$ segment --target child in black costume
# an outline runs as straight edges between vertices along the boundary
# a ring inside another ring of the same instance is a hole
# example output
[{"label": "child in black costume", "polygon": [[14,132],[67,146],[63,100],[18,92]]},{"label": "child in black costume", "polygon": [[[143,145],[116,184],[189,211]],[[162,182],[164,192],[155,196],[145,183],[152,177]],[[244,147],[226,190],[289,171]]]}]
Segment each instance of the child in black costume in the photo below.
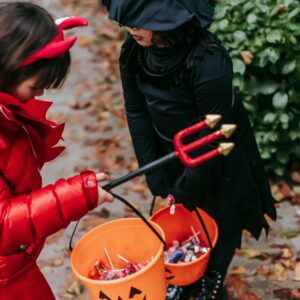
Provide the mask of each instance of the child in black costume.
[{"label": "child in black costume", "polygon": [[[219,228],[219,239],[212,253],[208,268],[204,277],[190,287],[169,289],[168,299],[187,299],[192,292],[197,299],[226,299],[226,292],[221,283],[225,276],[236,247],[240,247],[243,228],[248,230],[258,239],[263,228],[268,232],[268,225],[263,215],[266,214],[276,220],[276,213],[268,182],[247,114],[241,102],[234,93],[232,85],[232,62],[225,48],[212,33],[207,30],[212,21],[213,10],[205,0],[107,0],[103,2],[109,13],[109,18],[126,27],[129,34],[122,48],[120,58],[120,67],[128,124],[136,154],[140,167],[164,155],[173,151],[173,135],[182,129],[203,119],[208,114],[222,114],[222,123],[234,123],[238,128],[232,139],[236,146],[229,156],[225,158],[220,156],[195,168],[188,168],[177,162],[169,164],[146,176],[148,185],[153,195],[165,196],[170,193],[174,195],[176,200],[183,203],[191,211],[198,205],[215,219]],[[213,142],[200,150],[206,152],[217,145]],[[200,132],[200,137],[209,134],[212,130],[208,128]]]}]

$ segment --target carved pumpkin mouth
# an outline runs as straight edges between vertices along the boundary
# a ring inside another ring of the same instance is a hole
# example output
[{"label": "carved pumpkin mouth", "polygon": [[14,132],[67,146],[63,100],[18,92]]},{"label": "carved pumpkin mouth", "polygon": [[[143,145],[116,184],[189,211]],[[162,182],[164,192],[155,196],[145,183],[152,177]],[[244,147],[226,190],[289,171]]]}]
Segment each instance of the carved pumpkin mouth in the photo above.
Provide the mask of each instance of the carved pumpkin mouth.
[{"label": "carved pumpkin mouth", "polygon": [[[143,295],[143,292],[138,289],[134,287],[131,287],[129,294],[129,298],[128,299],[139,300],[147,300],[146,295]],[[104,293],[105,292],[100,291],[99,294],[99,299],[106,300],[114,300]],[[119,300],[128,300],[126,299],[124,299],[119,296],[118,299]],[[141,298],[142,296],[144,298]],[[136,297],[137,295],[138,297]],[[141,297],[139,297],[140,295]]]},{"label": "carved pumpkin mouth", "polygon": [[171,275],[166,275],[166,280],[170,280],[174,278],[175,278],[175,274],[174,276],[173,274],[169,269],[165,267],[165,272],[170,274]]}]

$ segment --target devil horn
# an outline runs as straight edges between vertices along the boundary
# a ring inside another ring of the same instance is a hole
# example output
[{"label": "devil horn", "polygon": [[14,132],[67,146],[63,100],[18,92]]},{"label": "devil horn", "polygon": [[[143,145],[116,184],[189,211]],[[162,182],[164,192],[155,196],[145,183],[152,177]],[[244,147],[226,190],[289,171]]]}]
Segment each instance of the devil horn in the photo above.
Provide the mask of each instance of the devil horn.
[{"label": "devil horn", "polygon": [[77,37],[71,37],[69,39],[54,43],[51,43],[47,45],[34,55],[23,61],[21,65],[22,67],[28,65],[37,61],[40,59],[49,59],[57,57],[67,52],[73,45],[77,39]]},{"label": "devil horn", "polygon": [[55,21],[60,30],[70,29],[76,27],[82,26],[86,26],[88,25],[88,21],[84,18],[80,16],[72,16],[70,17],[60,18]]}]

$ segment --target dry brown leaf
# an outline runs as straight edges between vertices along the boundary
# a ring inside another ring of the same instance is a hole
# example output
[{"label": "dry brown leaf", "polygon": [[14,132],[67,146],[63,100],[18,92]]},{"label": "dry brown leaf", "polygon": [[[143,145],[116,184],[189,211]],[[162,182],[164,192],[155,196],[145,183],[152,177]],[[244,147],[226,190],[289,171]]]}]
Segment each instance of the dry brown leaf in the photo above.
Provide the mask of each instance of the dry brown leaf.
[{"label": "dry brown leaf", "polygon": [[291,300],[300,300],[300,290],[298,289],[295,289],[291,290]]},{"label": "dry brown leaf", "polygon": [[299,171],[295,171],[291,173],[291,178],[294,182],[299,183],[300,183],[300,172]]},{"label": "dry brown leaf", "polygon": [[283,266],[282,265],[282,264],[277,263],[272,267],[271,271],[268,276],[268,279],[274,281],[284,281],[288,279],[288,273],[287,269]]},{"label": "dry brown leaf", "polygon": [[284,248],[282,252],[282,258],[284,259],[288,259],[292,258],[294,254],[293,253],[291,249],[289,248]]},{"label": "dry brown leaf", "polygon": [[243,248],[236,251],[236,253],[237,255],[245,257],[250,259],[257,258],[262,258],[262,257],[266,258],[266,255],[261,252],[254,250],[246,248]]},{"label": "dry brown leaf", "polygon": [[72,276],[68,278],[65,284],[65,286],[67,293],[78,296],[83,293],[84,289],[84,287],[80,282],[80,281],[73,276]]},{"label": "dry brown leaf", "polygon": [[261,265],[257,267],[256,270],[256,274],[259,275],[267,276],[270,272],[270,266],[266,265]]},{"label": "dry brown leaf", "polygon": [[98,226],[103,224],[103,223],[107,222],[107,219],[105,218],[95,217],[88,220],[84,221],[80,228],[80,232],[81,231],[87,232]]},{"label": "dry brown leaf", "polygon": [[292,200],[292,204],[295,205],[300,205],[300,195],[297,195],[293,197]]},{"label": "dry brown leaf", "polygon": [[230,275],[245,275],[246,273],[246,269],[242,266],[238,266],[231,268],[229,272]]},{"label": "dry brown leaf", "polygon": [[261,298],[256,295],[252,293],[247,293],[243,294],[237,297],[237,300],[261,300]]},{"label": "dry brown leaf", "polygon": [[147,188],[146,186],[142,184],[137,184],[139,185],[136,185],[133,187],[133,191],[140,193],[144,193],[147,189]]},{"label": "dry brown leaf", "polygon": [[97,34],[105,37],[110,39],[119,40],[120,38],[120,30],[115,28],[103,27],[97,31]]},{"label": "dry brown leaf", "polygon": [[290,298],[291,294],[291,289],[289,288],[284,288],[280,289],[277,289],[273,291],[274,296],[279,299],[292,299]]},{"label": "dry brown leaf", "polygon": [[235,275],[227,275],[226,278],[225,283],[228,289],[228,291],[235,294],[240,295],[246,292],[249,287],[249,283],[246,281],[244,277]]},{"label": "dry brown leaf", "polygon": [[293,264],[291,260],[289,259],[281,259],[280,262],[285,268],[289,269],[293,269]]},{"label": "dry brown leaf", "polygon": [[92,37],[82,36],[80,37],[79,38],[79,44],[83,47],[87,47],[91,45],[94,41],[94,39]]},{"label": "dry brown leaf", "polygon": [[293,280],[298,281],[300,281],[300,262],[297,262],[295,266],[294,273],[294,275]]},{"label": "dry brown leaf", "polygon": [[246,65],[250,65],[252,63],[253,55],[250,51],[241,51],[240,54],[243,60]]}]

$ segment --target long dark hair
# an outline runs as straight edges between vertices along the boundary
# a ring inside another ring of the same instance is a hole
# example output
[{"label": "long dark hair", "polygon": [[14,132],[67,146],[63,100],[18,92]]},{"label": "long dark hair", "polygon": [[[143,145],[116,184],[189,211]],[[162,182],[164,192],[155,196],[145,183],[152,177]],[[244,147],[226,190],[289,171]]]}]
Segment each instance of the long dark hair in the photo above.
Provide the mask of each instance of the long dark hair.
[{"label": "long dark hair", "polygon": [[57,35],[58,29],[54,21],[48,12],[40,6],[26,2],[18,2],[10,3],[0,3],[0,91],[4,92],[11,87],[20,83],[27,79],[35,76],[38,78],[37,85],[42,88],[58,88],[63,82],[68,72],[70,64],[70,56],[69,52],[56,58],[47,60],[41,60],[29,65],[25,67],[20,67],[20,63],[40,49]]}]

